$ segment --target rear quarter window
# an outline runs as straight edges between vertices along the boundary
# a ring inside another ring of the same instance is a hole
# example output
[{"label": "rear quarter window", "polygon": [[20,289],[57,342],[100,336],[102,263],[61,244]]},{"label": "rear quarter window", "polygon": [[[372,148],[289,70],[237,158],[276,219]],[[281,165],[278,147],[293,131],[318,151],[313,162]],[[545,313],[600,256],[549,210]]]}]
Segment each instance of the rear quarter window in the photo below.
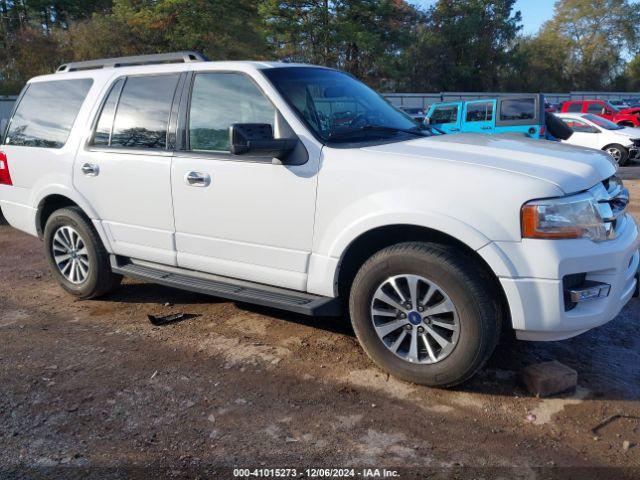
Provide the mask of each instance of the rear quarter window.
[{"label": "rear quarter window", "polygon": [[500,113],[500,121],[508,121],[531,120],[535,119],[536,113],[536,102],[534,98],[525,98],[521,99],[504,100],[501,102]]},{"label": "rear quarter window", "polygon": [[65,144],[77,115],[93,82],[91,79],[79,79],[75,80],[60,80],[44,82],[36,82],[27,85],[9,125],[4,144],[9,145],[48,148],[62,148]]}]

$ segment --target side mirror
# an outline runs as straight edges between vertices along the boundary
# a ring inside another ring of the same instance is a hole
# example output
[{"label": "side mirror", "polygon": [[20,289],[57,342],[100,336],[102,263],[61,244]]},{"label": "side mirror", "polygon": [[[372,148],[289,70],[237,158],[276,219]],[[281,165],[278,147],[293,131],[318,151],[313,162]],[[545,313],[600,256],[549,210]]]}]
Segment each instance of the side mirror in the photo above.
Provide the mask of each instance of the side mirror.
[{"label": "side mirror", "polygon": [[230,126],[229,131],[229,136],[230,152],[235,155],[241,155],[250,154],[258,156],[277,158],[281,160],[294,150],[298,142],[298,138],[290,138],[274,139],[273,130],[271,124],[243,123],[237,123]]}]

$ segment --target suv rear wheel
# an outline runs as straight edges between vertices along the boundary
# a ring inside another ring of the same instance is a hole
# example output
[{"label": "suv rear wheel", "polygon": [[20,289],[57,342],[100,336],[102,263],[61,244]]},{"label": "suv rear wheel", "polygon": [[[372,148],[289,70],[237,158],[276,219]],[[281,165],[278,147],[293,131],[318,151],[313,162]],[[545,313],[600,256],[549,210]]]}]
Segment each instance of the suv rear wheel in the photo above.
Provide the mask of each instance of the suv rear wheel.
[{"label": "suv rear wheel", "polygon": [[96,298],[109,292],[119,285],[122,277],[111,272],[108,254],[91,223],[78,207],[68,207],[56,211],[48,218],[44,232],[45,253],[53,274],[64,289],[75,296],[84,299]]},{"label": "suv rear wheel", "polygon": [[499,337],[501,318],[499,295],[475,260],[458,248],[432,243],[411,242],[388,247],[378,252],[361,267],[352,286],[349,305],[354,330],[365,351],[378,366],[397,377],[410,382],[439,387],[452,387],[470,378],[486,361],[492,353]]}]

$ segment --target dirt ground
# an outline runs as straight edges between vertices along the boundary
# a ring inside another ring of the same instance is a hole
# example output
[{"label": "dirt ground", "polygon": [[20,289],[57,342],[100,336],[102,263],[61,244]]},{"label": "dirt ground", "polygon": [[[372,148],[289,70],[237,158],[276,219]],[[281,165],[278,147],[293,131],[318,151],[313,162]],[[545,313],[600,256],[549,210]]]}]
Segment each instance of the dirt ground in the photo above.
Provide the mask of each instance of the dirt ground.
[{"label": "dirt ground", "polygon": [[[449,392],[396,381],[374,367],[360,349],[349,325],[343,319],[310,318],[127,280],[117,292],[99,301],[77,301],[61,291],[47,270],[40,242],[3,224],[0,233],[0,478],[35,478],[42,476],[65,478],[233,478],[233,468],[298,468],[298,477],[313,478],[304,468],[355,467],[357,477],[364,467],[399,469],[399,478],[489,478],[640,478],[640,300],[634,299],[613,322],[571,340],[544,344],[504,340],[485,369],[464,387]],[[519,385],[518,374],[523,366],[553,358],[578,370],[580,383],[576,393],[548,399],[533,398]],[[175,312],[193,314],[194,318],[155,328],[146,315]],[[634,198],[633,212],[640,220],[640,180],[627,180]],[[639,178],[630,168],[625,176]]]}]

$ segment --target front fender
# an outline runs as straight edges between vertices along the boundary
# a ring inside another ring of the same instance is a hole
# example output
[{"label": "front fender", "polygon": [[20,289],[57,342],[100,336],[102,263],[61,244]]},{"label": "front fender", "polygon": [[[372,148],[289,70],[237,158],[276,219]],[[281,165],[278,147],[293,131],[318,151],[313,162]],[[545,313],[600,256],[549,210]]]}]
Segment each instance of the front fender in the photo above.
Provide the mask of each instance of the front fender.
[{"label": "front fender", "polygon": [[[317,235],[310,262],[307,288],[309,292],[329,296],[335,296],[336,281],[340,263],[349,246],[362,235],[378,228],[398,225],[428,228],[453,237],[474,250],[478,250],[492,242],[485,235],[467,223],[451,215],[424,208],[424,192],[389,191],[364,198],[345,208],[320,230],[322,237]],[[408,208],[408,205],[419,205],[421,210]]]}]

